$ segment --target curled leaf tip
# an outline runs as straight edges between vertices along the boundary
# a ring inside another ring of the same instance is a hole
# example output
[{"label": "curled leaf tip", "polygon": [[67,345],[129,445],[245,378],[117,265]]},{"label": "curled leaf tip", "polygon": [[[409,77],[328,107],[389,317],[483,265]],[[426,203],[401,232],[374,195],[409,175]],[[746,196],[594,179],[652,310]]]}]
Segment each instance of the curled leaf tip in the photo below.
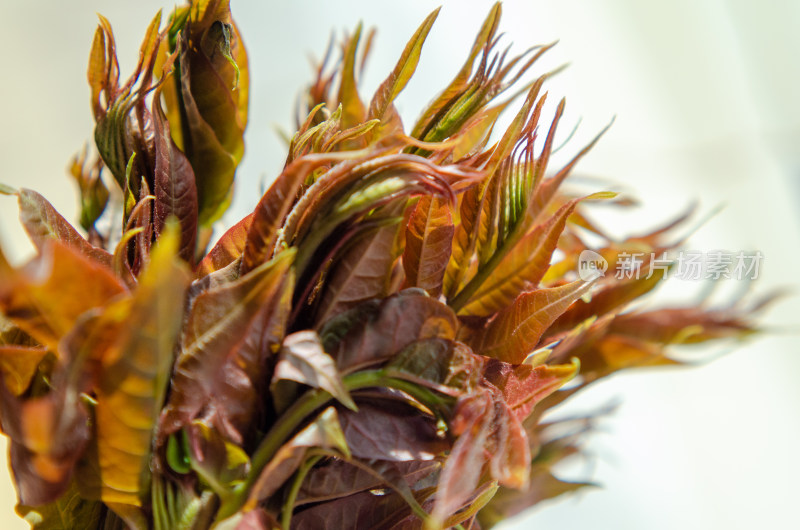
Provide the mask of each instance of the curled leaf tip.
[{"label": "curled leaf tip", "polygon": [[233,25],[217,20],[211,26],[202,38],[201,43],[202,51],[212,61],[217,53],[221,54],[232,67],[235,73],[232,91],[238,88],[240,72],[239,67],[232,55],[231,50],[231,38],[233,31]]}]

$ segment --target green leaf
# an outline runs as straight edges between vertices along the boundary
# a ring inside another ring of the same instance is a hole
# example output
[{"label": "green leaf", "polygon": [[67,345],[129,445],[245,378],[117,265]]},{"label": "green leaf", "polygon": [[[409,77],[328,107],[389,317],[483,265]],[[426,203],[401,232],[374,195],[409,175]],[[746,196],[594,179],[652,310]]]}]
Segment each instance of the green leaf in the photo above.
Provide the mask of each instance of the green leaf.
[{"label": "green leaf", "polygon": [[244,480],[249,466],[249,457],[239,446],[224,439],[220,432],[202,421],[193,421],[187,429],[190,465],[206,483],[208,483],[213,491],[222,498],[229,496],[234,486]]},{"label": "green leaf", "polygon": [[167,464],[169,465],[170,469],[179,474],[185,474],[191,472],[191,459],[190,455],[191,451],[184,431],[179,431],[168,438],[165,455]]},{"label": "green leaf", "polygon": [[460,160],[464,157],[484,147],[489,140],[489,136],[493,130],[501,113],[513,102],[513,97],[504,102],[482,110],[469,120],[459,132],[453,136],[459,139],[453,150],[453,160]]},{"label": "green leaf", "polygon": [[466,86],[476,58],[493,39],[498,27],[501,14],[501,2],[496,2],[491,9],[480,30],[465,62],[451,83],[442,92],[426,109],[413,128],[410,135],[421,140],[433,126],[434,121],[447,105],[453,101],[462,93]]},{"label": "green leaf", "polygon": [[520,140],[523,130],[526,126],[531,112],[545,78],[541,76],[531,87],[522,106],[513,120],[494,149],[490,158],[487,162],[486,169],[488,174],[492,175],[502,161],[506,160],[511,156],[513,148]]}]

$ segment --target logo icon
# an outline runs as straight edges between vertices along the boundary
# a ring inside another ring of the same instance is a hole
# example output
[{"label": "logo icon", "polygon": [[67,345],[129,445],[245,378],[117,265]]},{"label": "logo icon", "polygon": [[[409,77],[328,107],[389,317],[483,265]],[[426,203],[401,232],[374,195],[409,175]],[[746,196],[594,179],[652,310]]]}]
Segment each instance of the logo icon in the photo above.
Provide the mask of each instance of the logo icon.
[{"label": "logo icon", "polygon": [[588,249],[581,252],[578,261],[578,274],[580,278],[585,281],[591,281],[603,276],[608,268],[608,262],[598,253]]}]

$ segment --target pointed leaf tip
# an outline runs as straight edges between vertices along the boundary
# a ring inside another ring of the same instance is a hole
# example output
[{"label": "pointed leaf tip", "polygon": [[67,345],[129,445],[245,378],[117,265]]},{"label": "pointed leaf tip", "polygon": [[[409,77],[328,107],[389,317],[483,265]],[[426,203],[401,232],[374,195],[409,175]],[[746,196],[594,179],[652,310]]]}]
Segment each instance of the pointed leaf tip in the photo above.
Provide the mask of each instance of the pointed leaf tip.
[{"label": "pointed leaf tip", "polygon": [[522,363],[533,350],[544,333],[570,306],[592,287],[593,282],[576,281],[559,287],[539,289],[519,295],[512,305],[500,312],[488,326],[477,333],[469,343],[477,353],[515,364]]}]

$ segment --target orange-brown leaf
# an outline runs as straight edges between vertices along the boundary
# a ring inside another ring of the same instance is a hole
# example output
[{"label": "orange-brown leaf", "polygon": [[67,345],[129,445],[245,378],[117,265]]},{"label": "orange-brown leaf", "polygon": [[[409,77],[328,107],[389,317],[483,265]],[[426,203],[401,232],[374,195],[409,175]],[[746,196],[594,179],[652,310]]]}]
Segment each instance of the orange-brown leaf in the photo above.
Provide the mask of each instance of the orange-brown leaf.
[{"label": "orange-brown leaf", "polygon": [[5,387],[0,388],[0,423],[3,433],[10,438],[9,464],[14,477],[21,505],[36,506],[52,502],[61,496],[68,487],[74,473],[76,460],[83,454],[90,437],[89,418],[86,406],[78,401],[77,388],[60,385],[45,396],[23,400],[13,396]]},{"label": "orange-brown leaf", "polygon": [[122,300],[112,305],[97,319],[96,328],[102,337],[108,337],[108,330],[115,330],[109,343],[100,343],[102,371],[97,380],[93,447],[81,474],[81,488],[85,496],[111,503],[140,506],[146,491],[143,476],[147,476],[153,428],[158,417],[167,388],[174,349],[183,315],[183,295],[189,281],[188,272],[177,257],[180,239],[176,226],[162,234],[131,298]]},{"label": "orange-brown leaf", "polygon": [[17,271],[7,270],[0,274],[0,310],[13,322],[39,342],[53,351],[57,350],[59,341],[75,324],[81,315],[91,309],[104,306],[114,297],[127,290],[109,269],[57,240],[50,240],[44,243],[41,253]]},{"label": "orange-brown leaf", "polygon": [[585,351],[580,353],[581,369],[582,376],[591,380],[606,376],[619,370],[640,367],[667,365],[679,365],[679,362],[671,359],[665,355],[663,346],[658,344],[641,340],[636,338],[615,334],[610,334],[601,338],[593,345]]},{"label": "orange-brown leaf", "polygon": [[199,279],[215,271],[223,268],[242,256],[247,239],[247,234],[252,224],[254,214],[249,214],[224,233],[209,253],[203,259],[198,266],[196,273]]},{"label": "orange-brown leaf", "polygon": [[547,334],[568,331],[593,316],[601,317],[610,313],[617,312],[629,303],[654,289],[663,278],[661,274],[655,273],[648,279],[643,274],[641,278],[635,278],[615,281],[600,288],[592,295],[592,299],[588,302],[571,307],[553,323],[552,327]]},{"label": "orange-brown leaf", "polygon": [[[579,152],[561,169],[552,177],[538,183],[533,199],[530,202],[528,208],[528,215],[534,219],[544,210],[556,194],[557,190],[581,158],[587,154],[608,130],[613,122],[613,120],[595,136],[592,141]],[[544,174],[539,177],[543,178]]]},{"label": "orange-brown leaf", "polygon": [[273,254],[275,244],[278,238],[278,230],[295,202],[299,190],[309,172],[314,168],[322,164],[320,159],[301,158],[293,162],[280,174],[260,200],[252,216],[252,222],[247,232],[247,238],[242,256],[241,270],[243,275],[268,260]]},{"label": "orange-brown leaf", "polygon": [[589,290],[591,283],[579,280],[559,287],[540,289],[519,295],[513,305],[502,311],[484,328],[471,337],[469,344],[478,353],[514,364],[522,363],[533,350],[541,337],[554,321],[565,312],[571,304]]},{"label": "orange-brown leaf", "polygon": [[356,69],[356,53],[362,30],[362,25],[359,23],[353,35],[348,37],[345,43],[343,53],[343,63],[341,71],[341,79],[337,98],[343,109],[342,116],[342,129],[348,129],[365,121],[366,111],[358,93],[355,69]]},{"label": "orange-brown leaf", "polygon": [[418,63],[423,44],[432,26],[438,15],[440,8],[436,8],[422,23],[407,44],[394,69],[389,76],[378,88],[370,104],[368,115],[368,119],[382,119],[393,101],[404,88],[414,73]]},{"label": "orange-brown leaf", "polygon": [[481,192],[483,185],[472,187],[461,195],[459,207],[460,211],[460,223],[456,226],[451,255],[446,268],[443,284],[444,294],[449,297],[453,297],[469,279],[470,267],[477,243],[479,226],[479,214],[482,208]]},{"label": "orange-brown leaf", "polygon": [[18,396],[25,392],[37,370],[40,362],[47,353],[46,348],[34,346],[0,345],[0,370],[6,387],[14,396]]},{"label": "orange-brown leaf", "polygon": [[754,328],[739,315],[732,311],[707,309],[700,307],[688,307],[684,308],[665,308],[653,311],[629,313],[616,317],[609,328],[613,332],[640,339],[664,344],[675,343],[696,343],[714,339],[730,337],[741,337],[754,332]]},{"label": "orange-brown leaf", "polygon": [[417,204],[406,227],[405,240],[406,241],[402,261],[406,276],[406,285],[423,288],[436,298],[442,291],[442,284],[446,267],[450,257],[453,241],[454,228],[450,206],[447,201],[435,196],[423,196]]},{"label": "orange-brown leaf", "polygon": [[564,229],[567,219],[577,205],[578,200],[574,200],[561,207],[556,214],[523,237],[504,257],[459,313],[464,315],[489,316],[506,307],[521,293],[537,287],[549,267],[552,254]]}]

